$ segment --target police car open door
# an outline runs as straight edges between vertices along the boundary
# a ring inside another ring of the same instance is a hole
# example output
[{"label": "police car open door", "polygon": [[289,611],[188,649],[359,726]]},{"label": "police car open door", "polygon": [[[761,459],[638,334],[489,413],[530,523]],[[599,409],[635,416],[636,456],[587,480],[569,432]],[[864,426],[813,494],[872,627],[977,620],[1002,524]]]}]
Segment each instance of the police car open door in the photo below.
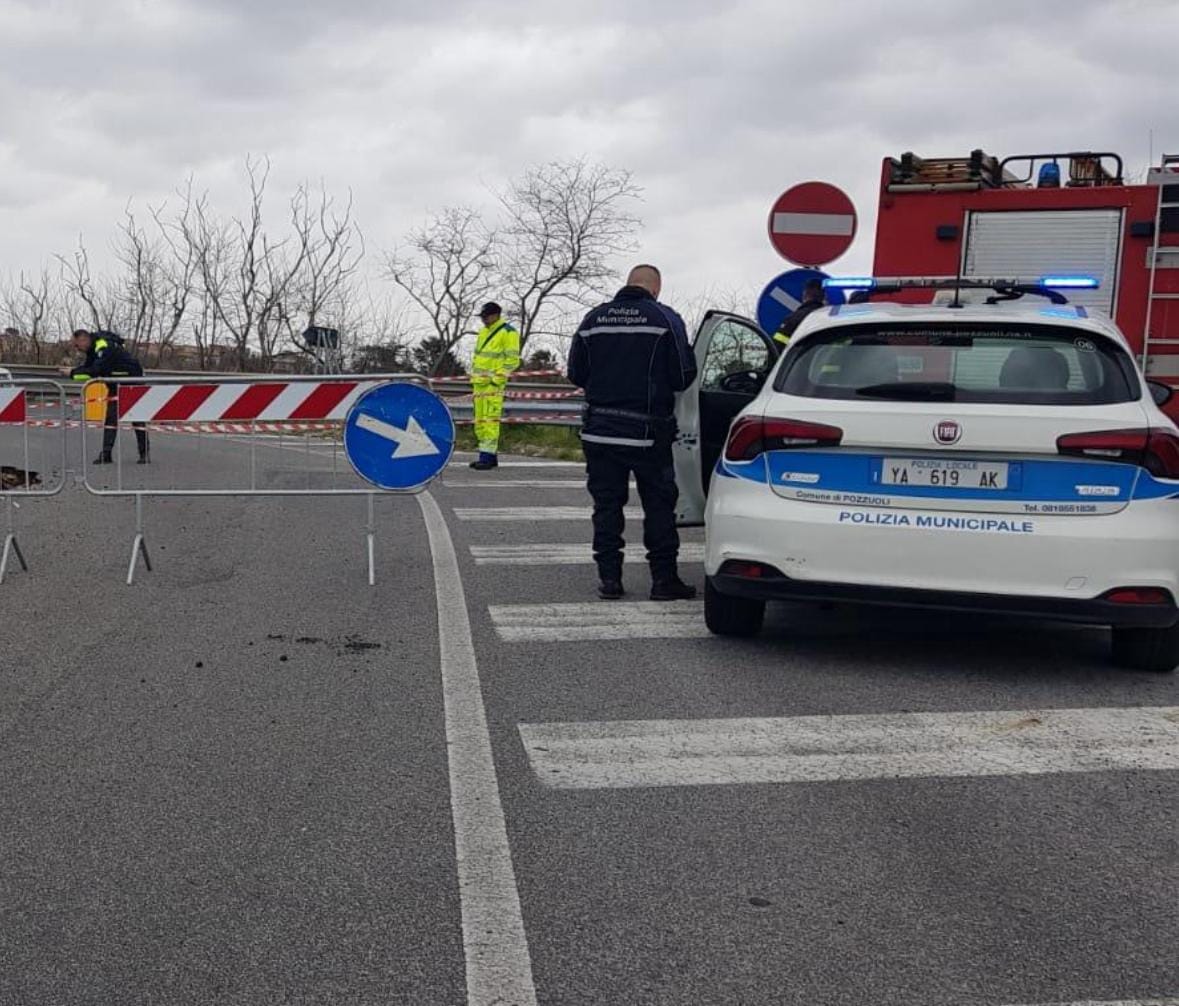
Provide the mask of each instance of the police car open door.
[{"label": "police car open door", "polygon": [[697,381],[678,398],[676,414],[679,433],[674,448],[676,476],[679,492],[677,519],[682,526],[703,523],[706,496],[713,472],[724,448],[732,421],[757,395],[773,367],[778,355],[774,342],[752,320],[728,313],[712,311],[706,315],[697,332],[693,345],[698,371]]}]

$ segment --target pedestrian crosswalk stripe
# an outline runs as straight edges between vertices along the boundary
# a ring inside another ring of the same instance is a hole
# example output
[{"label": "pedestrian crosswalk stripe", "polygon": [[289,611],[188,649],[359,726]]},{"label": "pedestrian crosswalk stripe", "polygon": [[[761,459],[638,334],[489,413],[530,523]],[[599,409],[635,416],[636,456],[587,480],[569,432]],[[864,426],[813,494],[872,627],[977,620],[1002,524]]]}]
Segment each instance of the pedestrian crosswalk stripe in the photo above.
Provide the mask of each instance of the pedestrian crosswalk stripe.
[{"label": "pedestrian crosswalk stripe", "polygon": [[446,488],[482,489],[502,488],[507,489],[524,488],[565,489],[579,489],[584,490],[586,486],[585,480],[555,479],[487,479],[475,480],[447,479],[442,482]]},{"label": "pedestrian crosswalk stripe", "polygon": [[[492,507],[454,508],[454,514],[460,521],[477,522],[523,522],[569,520],[590,521],[593,508],[581,506],[554,506],[548,507],[526,506],[516,507]],[[642,513],[641,508],[625,508],[624,513],[627,519],[641,519]]]},{"label": "pedestrian crosswalk stripe", "polygon": [[1051,1003],[1047,1004],[1035,1004],[1035,1006],[1179,1006],[1179,997],[1168,997],[1159,999],[1124,999],[1112,1001],[1083,1000],[1085,1001]]},{"label": "pedestrian crosswalk stripe", "polygon": [[1111,771],[1179,770],[1179,706],[1022,711],[833,715],[778,718],[524,724],[518,727],[535,774],[546,785],[558,788],[622,788],[851,781],[930,777],[1010,776]]},{"label": "pedestrian crosswalk stripe", "polygon": [[[497,469],[529,468],[577,468],[584,469],[584,462],[547,460],[538,460],[534,461],[498,461]],[[447,467],[469,467],[469,463],[464,460],[452,460]]]},{"label": "pedestrian crosswalk stripe", "polygon": [[528,605],[496,605],[489,608],[493,624],[500,638],[507,642],[552,642],[627,639],[701,638],[710,635],[703,622],[702,605],[699,601],[677,602],[600,602]]},{"label": "pedestrian crosswalk stripe", "polygon": [[[520,545],[509,545],[471,546],[470,551],[477,565],[584,565],[593,563],[592,547],[587,544],[541,543],[531,543]],[[681,562],[702,562],[704,557],[704,545],[700,543],[681,543],[679,557]],[[644,550],[640,547],[626,550],[625,556],[628,563],[642,563],[646,561]]]}]

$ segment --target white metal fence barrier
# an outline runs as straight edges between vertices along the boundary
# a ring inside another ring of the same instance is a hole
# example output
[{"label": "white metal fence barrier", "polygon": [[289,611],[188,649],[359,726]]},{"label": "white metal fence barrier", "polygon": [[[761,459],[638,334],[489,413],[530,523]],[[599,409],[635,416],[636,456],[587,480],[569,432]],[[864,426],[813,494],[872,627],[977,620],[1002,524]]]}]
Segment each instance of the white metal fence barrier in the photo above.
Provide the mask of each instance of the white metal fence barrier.
[{"label": "white metal fence barrier", "polygon": [[67,428],[69,421],[65,392],[56,382],[40,379],[0,380],[0,495],[6,511],[4,544],[0,556],[0,585],[4,582],[10,561],[14,556],[23,572],[29,570],[16,532],[15,513],[22,500],[51,497],[59,494],[65,486],[67,459]]},{"label": "white metal fence barrier", "polygon": [[[379,495],[421,491],[425,483],[402,489],[379,486],[356,471],[343,448],[343,429],[354,406],[368,393],[391,384],[425,387],[426,381],[417,375],[387,375],[142,377],[88,382],[83,391],[85,415],[80,437],[85,489],[94,496],[132,498],[135,505],[135,526],[126,583],[133,583],[139,560],[152,571],[144,524],[144,501],[154,497],[365,497],[368,584],[375,585],[375,498]],[[451,429],[442,467],[453,449],[453,421],[439,401]],[[186,437],[188,450],[179,452],[169,446],[175,437]],[[417,435],[392,427],[391,437]],[[194,450],[198,459],[208,457],[212,464],[192,464]],[[163,450],[152,450],[161,435]]]}]

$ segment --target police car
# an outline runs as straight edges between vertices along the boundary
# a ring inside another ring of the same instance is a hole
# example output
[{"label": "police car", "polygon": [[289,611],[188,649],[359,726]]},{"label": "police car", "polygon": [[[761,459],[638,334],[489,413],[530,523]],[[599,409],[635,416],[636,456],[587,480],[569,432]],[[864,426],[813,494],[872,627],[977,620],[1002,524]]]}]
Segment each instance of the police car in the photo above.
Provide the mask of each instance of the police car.
[{"label": "police car", "polygon": [[[720,635],[752,635],[761,629],[767,600],[844,601],[1024,615],[1111,627],[1115,661],[1142,670],[1170,671],[1179,660],[1179,430],[1161,410],[1172,391],[1144,379],[1121,332],[1108,320],[1067,302],[1060,288],[1097,285],[1081,276],[1039,280],[909,281],[854,279],[827,283],[859,291],[850,304],[819,310],[804,322],[781,357],[755,323],[728,313],[708,315],[694,344],[702,375],[680,404],[677,455],[681,522],[706,525],[705,616],[709,628]],[[950,287],[932,303],[914,306],[872,300],[914,286]]]}]

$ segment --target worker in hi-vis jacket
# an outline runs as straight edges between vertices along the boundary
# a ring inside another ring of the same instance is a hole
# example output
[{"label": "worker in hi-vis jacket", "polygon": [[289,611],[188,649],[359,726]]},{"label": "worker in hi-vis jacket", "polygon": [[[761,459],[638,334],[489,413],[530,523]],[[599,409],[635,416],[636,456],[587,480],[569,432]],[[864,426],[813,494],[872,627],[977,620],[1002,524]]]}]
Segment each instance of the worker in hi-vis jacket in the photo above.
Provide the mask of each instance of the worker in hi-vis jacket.
[{"label": "worker in hi-vis jacket", "polygon": [[474,428],[479,454],[470,467],[482,471],[496,468],[505,390],[510,374],[520,366],[520,333],[503,318],[501,305],[489,301],[481,309],[480,316],[483,326],[476,339],[471,369],[471,379],[474,396]]}]

